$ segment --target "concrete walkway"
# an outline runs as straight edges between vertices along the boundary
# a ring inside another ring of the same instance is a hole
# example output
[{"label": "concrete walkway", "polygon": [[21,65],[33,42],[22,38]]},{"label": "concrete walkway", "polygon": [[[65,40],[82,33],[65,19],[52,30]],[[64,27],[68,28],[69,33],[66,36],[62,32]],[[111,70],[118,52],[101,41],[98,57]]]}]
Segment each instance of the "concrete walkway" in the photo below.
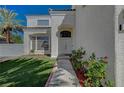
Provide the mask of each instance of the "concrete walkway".
[{"label": "concrete walkway", "polygon": [[2,62],[13,59],[17,58],[17,56],[9,56],[7,57],[0,57],[0,62]]},{"label": "concrete walkway", "polygon": [[51,79],[50,80],[50,81],[47,86],[50,87],[80,87],[80,85],[75,73],[69,60],[69,57],[67,56],[62,56],[60,57],[59,57],[57,61],[57,65],[54,69],[54,71]]}]

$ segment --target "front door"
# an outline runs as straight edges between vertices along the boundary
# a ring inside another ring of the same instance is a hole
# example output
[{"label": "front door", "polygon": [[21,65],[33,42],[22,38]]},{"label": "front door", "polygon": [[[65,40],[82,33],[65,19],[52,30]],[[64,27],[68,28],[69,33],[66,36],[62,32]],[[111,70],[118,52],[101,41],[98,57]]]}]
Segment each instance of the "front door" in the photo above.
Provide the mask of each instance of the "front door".
[{"label": "front door", "polygon": [[72,43],[71,32],[67,31],[62,31],[61,33],[60,31],[59,43],[58,43],[59,45],[58,48],[59,46],[58,50],[59,54],[71,54],[72,48]]}]

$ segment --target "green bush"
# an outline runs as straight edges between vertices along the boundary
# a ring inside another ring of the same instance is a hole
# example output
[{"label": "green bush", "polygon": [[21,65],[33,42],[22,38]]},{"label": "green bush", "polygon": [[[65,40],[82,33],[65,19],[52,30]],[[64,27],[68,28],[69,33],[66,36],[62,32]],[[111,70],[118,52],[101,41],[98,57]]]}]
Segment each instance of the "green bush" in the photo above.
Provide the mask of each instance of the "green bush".
[{"label": "green bush", "polygon": [[87,53],[86,52],[83,48],[78,48],[80,49],[74,50],[73,49],[71,59],[73,66],[75,70],[80,69],[82,66],[82,64],[81,64],[83,56]]},{"label": "green bush", "polygon": [[73,49],[72,54],[71,58],[72,64],[75,70],[78,71],[80,68],[80,70],[84,69],[83,70],[85,74],[84,74],[86,78],[86,80],[84,80],[84,86],[87,87],[100,87],[107,86],[111,87],[113,86],[113,82],[109,80],[106,80],[106,67],[108,62],[107,61],[107,57],[96,58],[96,57],[95,53],[91,53],[93,54],[86,60],[83,60],[84,56],[86,55],[86,51],[82,48],[78,48],[80,49],[74,50]]},{"label": "green bush", "polygon": [[106,81],[106,68],[107,64],[105,63],[107,63],[105,58],[96,58],[95,53],[92,53],[92,54],[88,60],[83,62],[82,61],[82,65],[86,68],[85,76],[87,77],[85,81],[84,82],[84,86],[87,87],[98,87],[109,86],[109,87],[113,86],[112,82],[110,81]]}]

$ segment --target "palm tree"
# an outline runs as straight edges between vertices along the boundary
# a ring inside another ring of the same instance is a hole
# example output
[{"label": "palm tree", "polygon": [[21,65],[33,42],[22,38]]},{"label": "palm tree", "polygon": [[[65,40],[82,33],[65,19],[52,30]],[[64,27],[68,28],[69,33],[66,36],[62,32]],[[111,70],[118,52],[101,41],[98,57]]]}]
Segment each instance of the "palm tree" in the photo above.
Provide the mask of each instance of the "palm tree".
[{"label": "palm tree", "polygon": [[20,30],[18,31],[22,30],[21,27],[20,23],[21,21],[16,19],[17,15],[18,14],[14,12],[14,11],[6,9],[7,8],[1,8],[0,11],[0,30],[5,37],[6,37],[6,41],[7,43],[11,43],[11,41],[10,36],[12,31],[15,31]]}]

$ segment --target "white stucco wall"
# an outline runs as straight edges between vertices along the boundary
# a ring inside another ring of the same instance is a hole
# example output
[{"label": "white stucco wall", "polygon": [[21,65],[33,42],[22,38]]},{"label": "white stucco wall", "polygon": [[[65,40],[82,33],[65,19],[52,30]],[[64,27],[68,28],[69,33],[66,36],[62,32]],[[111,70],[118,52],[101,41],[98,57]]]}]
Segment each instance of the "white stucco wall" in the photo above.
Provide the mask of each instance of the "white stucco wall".
[{"label": "white stucco wall", "polygon": [[[68,30],[68,26],[66,25],[68,25],[74,28],[74,26],[75,22],[74,24],[75,19],[73,11],[51,11],[49,12],[51,16],[51,24],[52,22],[51,27],[51,56],[53,57],[57,57],[60,50],[59,50],[58,46],[59,42],[58,44],[59,40],[58,42],[59,36],[59,29],[60,31],[59,27],[62,26],[64,31],[64,29],[66,29],[67,28]],[[65,25],[65,28],[64,27]]]},{"label": "white stucco wall", "polygon": [[114,39],[115,41],[114,24],[114,6],[97,6],[93,5],[95,6],[86,6],[84,7],[80,6],[76,6],[76,44],[76,48],[83,47],[87,50],[88,54],[94,52],[96,52],[95,53],[97,57],[101,57],[108,56],[108,69],[107,67],[108,74],[107,78],[112,79],[114,80],[115,74],[114,76],[114,71],[115,53],[115,46]]},{"label": "white stucco wall", "polygon": [[[32,15],[26,16],[27,20],[27,26],[30,27],[51,27],[51,57],[57,57],[58,55],[58,50],[59,52],[58,45],[58,36],[59,32],[58,34],[59,30],[58,27],[61,25],[72,25],[70,26],[74,28],[73,31],[75,31],[75,25],[74,27],[75,22],[73,21],[75,21],[75,17],[74,16],[73,11],[49,11],[50,15]],[[35,28],[35,30],[31,29],[27,28],[29,29],[23,29],[25,30],[24,33],[24,43],[25,49],[24,49],[26,54],[29,54],[30,48],[29,49],[30,45],[29,35],[35,33],[39,32],[43,32],[43,29],[36,30]],[[37,24],[37,20],[49,20],[49,26],[38,26]],[[71,37],[75,36],[72,32],[72,34],[73,36]],[[73,37],[72,39],[74,39]]]},{"label": "white stucco wall", "polygon": [[75,29],[75,11],[71,11],[67,12],[61,25],[62,27],[62,29],[60,31],[66,30],[64,31],[70,31],[71,33],[71,37],[72,35],[71,40],[72,38],[71,47],[69,47],[73,49],[71,50],[75,49],[75,40],[76,42],[75,37],[75,32],[76,34]]},{"label": "white stucco wall", "polygon": [[124,21],[123,17],[119,18],[120,12],[121,14],[122,9],[124,9],[124,6],[120,5],[116,6],[115,7],[115,48],[116,54],[115,52],[116,56],[116,62],[115,66],[116,70],[115,69],[116,78],[115,76],[116,80],[116,86],[120,87],[124,87],[124,51],[123,53],[124,49],[124,33],[119,33],[119,24],[122,23],[120,24],[124,23]]},{"label": "white stucco wall", "polygon": [[51,57],[57,57],[58,55],[58,36],[57,35],[58,31],[58,27],[62,22],[64,18],[64,16],[62,15],[52,15],[51,18],[52,23],[51,34]]},{"label": "white stucco wall", "polygon": [[24,55],[24,48],[23,44],[0,44],[0,57],[13,56],[19,56]]}]

